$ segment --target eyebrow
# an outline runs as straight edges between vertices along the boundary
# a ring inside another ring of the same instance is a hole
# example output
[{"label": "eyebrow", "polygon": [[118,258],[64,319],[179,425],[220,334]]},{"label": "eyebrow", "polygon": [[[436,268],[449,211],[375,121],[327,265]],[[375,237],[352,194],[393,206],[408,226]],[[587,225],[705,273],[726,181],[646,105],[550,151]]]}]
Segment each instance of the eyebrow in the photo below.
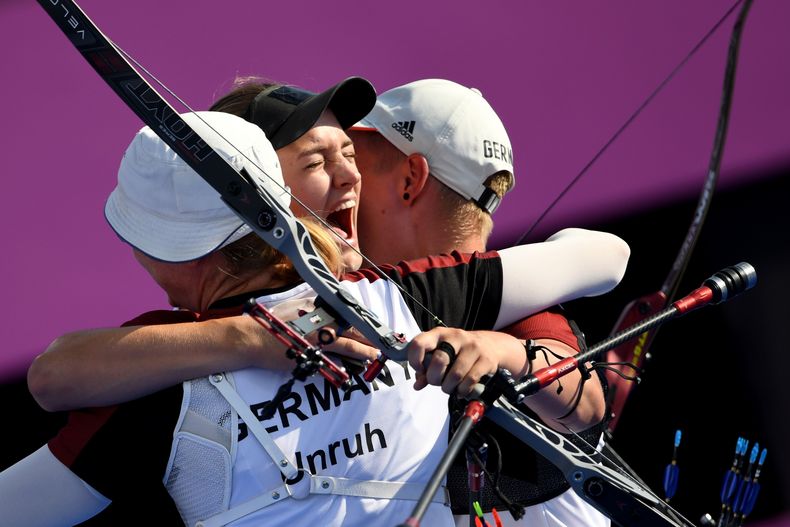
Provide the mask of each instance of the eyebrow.
[{"label": "eyebrow", "polygon": [[[298,154],[297,158],[307,157],[311,155],[321,153],[321,152],[329,149],[330,147],[324,144],[317,144],[317,145],[302,151]],[[350,140],[352,139],[348,139],[343,142],[341,146],[341,150],[350,146],[353,146],[353,141]]]},{"label": "eyebrow", "polygon": [[302,151],[298,154],[297,158],[301,158],[310,156],[321,152],[326,150],[326,146],[322,145],[317,145]]}]

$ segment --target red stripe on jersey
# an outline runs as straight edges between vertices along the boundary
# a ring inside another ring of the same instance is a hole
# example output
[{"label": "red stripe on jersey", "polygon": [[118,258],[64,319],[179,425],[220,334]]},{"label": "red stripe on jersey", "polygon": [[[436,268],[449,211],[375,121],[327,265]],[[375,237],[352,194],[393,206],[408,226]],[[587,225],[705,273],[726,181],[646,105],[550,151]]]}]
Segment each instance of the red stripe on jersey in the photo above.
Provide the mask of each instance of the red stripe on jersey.
[{"label": "red stripe on jersey", "polygon": [[[432,269],[450,268],[455,266],[468,264],[472,259],[483,259],[498,258],[499,254],[495,251],[468,253],[460,253],[454,250],[452,253],[443,255],[433,256],[407,261],[403,261],[395,265],[386,264],[379,267],[381,270],[388,274],[394,271],[403,278],[414,273],[425,273]],[[352,282],[367,280],[371,283],[383,277],[376,270],[370,269],[360,269],[360,270],[344,274],[340,279]]]},{"label": "red stripe on jersey", "polygon": [[56,458],[67,467],[71,467],[78,456],[92,438],[106,423],[118,407],[109,407],[93,408],[70,412],[67,425],[63,427],[60,431],[48,444],[50,450]]},{"label": "red stripe on jersey", "polygon": [[[49,441],[48,445],[53,455],[67,467],[71,467],[90,441],[107,423],[119,406],[100,407],[77,410],[69,412],[68,422],[53,439]],[[122,326],[151,325],[158,325],[196,321],[198,317],[194,312],[179,310],[158,310],[145,313],[127,322]]]},{"label": "red stripe on jersey", "polygon": [[573,348],[578,352],[579,348],[578,340],[567,320],[562,314],[549,310],[547,310],[528,317],[501,330],[520,339],[532,339],[536,340],[541,339],[551,339],[559,341]]}]

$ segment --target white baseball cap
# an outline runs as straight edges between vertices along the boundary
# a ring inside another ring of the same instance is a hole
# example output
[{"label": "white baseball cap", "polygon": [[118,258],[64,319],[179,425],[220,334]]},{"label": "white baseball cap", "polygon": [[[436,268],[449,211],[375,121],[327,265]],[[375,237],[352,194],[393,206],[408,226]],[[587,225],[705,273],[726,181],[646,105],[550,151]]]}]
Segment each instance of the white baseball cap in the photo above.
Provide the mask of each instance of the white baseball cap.
[{"label": "white baseball cap", "polygon": [[[118,172],[118,183],[106,202],[105,217],[113,229],[122,240],[154,259],[169,262],[184,262],[197,259],[241,238],[252,231],[220,198],[219,194],[148,127],[144,127],[136,135],[125,153]],[[286,191],[277,155],[261,128],[237,116],[220,112],[185,113],[181,116],[203,140],[237,170],[245,169],[256,184],[270,193],[286,208],[290,205],[290,196]]]},{"label": "white baseball cap", "polygon": [[432,175],[465,198],[473,200],[486,211],[493,213],[501,199],[482,183],[496,172],[506,171],[513,175],[512,147],[506,131],[500,119],[478,90],[444,79],[424,79],[388,90],[380,95],[372,111],[352,129],[377,131],[402,152],[407,155],[418,153],[426,157]]}]

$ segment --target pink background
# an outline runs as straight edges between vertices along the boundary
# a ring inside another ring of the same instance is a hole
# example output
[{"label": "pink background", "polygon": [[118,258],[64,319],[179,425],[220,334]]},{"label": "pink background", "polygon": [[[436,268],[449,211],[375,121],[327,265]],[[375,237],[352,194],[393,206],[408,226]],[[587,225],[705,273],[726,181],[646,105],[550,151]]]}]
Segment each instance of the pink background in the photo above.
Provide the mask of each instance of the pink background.
[{"label": "pink background", "polygon": [[[81,6],[108,36],[148,68],[195,109],[204,109],[228,88],[233,76],[257,74],[319,90],[349,75],[367,76],[380,91],[417,78],[443,77],[479,88],[501,115],[512,137],[518,184],[496,216],[495,245],[516,239],[647,95],[730,6],[731,1],[595,2],[452,2],[399,1],[397,12],[386,2],[271,2],[239,1],[231,3],[167,1],[108,2],[85,0]],[[164,304],[164,298],[136,265],[103,221],[102,205],[113,185],[120,156],[140,123],[94,73],[38,5],[31,1],[0,1],[3,124],[0,135],[4,169],[0,231],[4,246],[0,274],[5,277],[5,314],[0,325],[4,345],[0,360],[0,374],[18,371],[55,336],[70,329],[116,324],[145,309]],[[559,226],[626,214],[652,202],[664,202],[696,192],[705,174],[712,144],[732,17],[542,224],[540,236]],[[762,0],[753,8],[744,35],[737,87],[721,182],[727,186],[757,168],[790,162],[788,140],[790,73],[785,22],[790,18],[790,4],[781,0]]]},{"label": "pink background", "polygon": [[[105,33],[196,109],[203,109],[227,89],[233,76],[257,74],[318,90],[355,73],[369,78],[380,91],[417,78],[444,77],[479,88],[501,115],[513,139],[518,185],[496,216],[495,246],[515,240],[648,94],[728,8],[730,1],[598,2],[398,2],[398,9],[362,0],[347,2],[238,2],[229,3],[168,1],[107,2],[86,0],[81,5]],[[164,298],[132,260],[102,219],[102,203],[113,186],[119,158],[140,123],[103,83],[41,9],[33,2],[6,0],[0,4],[3,30],[0,34],[2,98],[6,103],[0,139],[5,173],[0,212],[0,238],[5,242],[0,274],[6,278],[0,373],[23,368],[54,336],[71,329],[116,324],[142,310],[163,304]],[[555,227],[624,214],[654,202],[694,193],[704,178],[713,138],[732,17],[542,224],[541,236]],[[790,4],[781,0],[757,1],[746,26],[721,184],[730,185],[753,169],[790,162],[787,140],[790,38],[783,23],[790,18]]]},{"label": "pink background", "polygon": [[[160,78],[195,109],[203,109],[227,89],[233,76],[257,74],[318,90],[355,73],[369,78],[380,91],[417,78],[444,77],[479,88],[501,115],[513,139],[518,185],[496,215],[495,246],[517,239],[626,118],[731,5],[731,1],[595,2],[423,2],[375,3],[360,0],[344,2],[207,2],[161,1],[109,2],[85,0],[82,6],[107,35]],[[0,359],[0,374],[18,371],[57,334],[76,328],[117,324],[138,312],[164,303],[164,298],[133,261],[103,221],[102,203],[113,186],[120,155],[141,123],[102,82],[35,2],[0,0],[0,64],[5,105],[0,139],[4,168],[0,230],[6,311],[0,326],[4,344]],[[541,225],[540,237],[561,226],[624,215],[654,202],[667,202],[696,192],[706,172],[717,114],[732,16]],[[790,4],[781,0],[761,0],[755,4],[746,26],[721,184],[727,186],[769,167],[790,163],[788,140],[790,77],[790,38],[784,24],[790,17]]]},{"label": "pink background", "polygon": [[[228,90],[235,75],[259,75],[320,90],[350,75],[365,75],[381,91],[418,78],[441,77],[479,88],[499,113],[512,136],[518,184],[497,213],[493,246],[507,245],[519,237],[635,109],[733,3],[729,0],[638,2],[626,0],[559,2],[490,0],[486,2],[367,1],[229,2],[138,0],[131,2],[84,0],[80,4],[104,32],[197,110]],[[16,377],[55,336],[74,329],[116,325],[140,312],[165,305],[165,299],[104,222],[102,210],[124,148],[141,124],[84,61],[40,7],[27,0],[0,0],[0,91],[4,104],[0,143],[4,164],[0,232],[4,250],[0,262],[5,307],[1,321],[0,379]],[[561,227],[618,219],[645,208],[689,198],[698,192],[707,169],[718,111],[732,16],[539,227],[533,241]],[[757,0],[744,31],[731,123],[720,184],[729,188],[790,164],[789,132],[790,57],[790,3],[783,0]],[[666,244],[675,253],[681,233]]]}]

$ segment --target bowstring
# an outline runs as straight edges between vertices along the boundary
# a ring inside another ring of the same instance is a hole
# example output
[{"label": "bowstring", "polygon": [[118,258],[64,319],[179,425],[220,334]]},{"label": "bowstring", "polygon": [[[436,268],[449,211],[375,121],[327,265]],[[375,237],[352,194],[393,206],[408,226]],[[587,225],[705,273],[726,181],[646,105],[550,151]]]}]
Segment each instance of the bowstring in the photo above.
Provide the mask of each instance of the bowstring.
[{"label": "bowstring", "polygon": [[[293,194],[288,187],[281,184],[239,150],[217,130],[198,115],[192,107],[139,62],[116,43],[108,38],[108,40],[122,55],[184,107],[191,112],[205,125],[225,141],[252,165],[263,173],[273,183],[307,211],[312,217],[361,258],[365,263],[376,271],[427,314],[431,316],[439,326],[447,327],[440,318],[401,286],[394,281],[374,262],[335,231],[330,224]],[[637,108],[571,181],[566,186],[525,233],[513,245],[521,245],[553,209],[562,198],[569,192],[625,130],[641,113],[721,26],[743,0],[737,0],[691,50]]]},{"label": "bowstring", "polygon": [[541,214],[528,230],[528,231],[518,238],[514,245],[521,245],[554,208],[588,171],[592,166],[608,149],[665,87],[733,13],[744,0],[737,0],[697,43],[691,50],[671,71],[647,97],[585,165]]},{"label": "bowstring", "polygon": [[285,193],[305,210],[320,224],[324,227],[343,244],[347,246],[359,256],[382,277],[394,286],[421,309],[433,318],[434,322],[439,326],[446,327],[443,321],[427,307],[386,274],[380,267],[333,229],[330,224],[291,192],[290,188],[286,185],[281,184],[254,161],[238,148],[220,132],[200,116],[192,107],[139,62],[116,43],[108,38],[108,42],[117,49],[119,53],[160,87],[186,109],[194,114],[196,118],[216,134],[248,162],[262,173],[277,187]]},{"label": "bowstring", "polygon": [[[745,0],[737,0],[719,20],[697,44],[692,50],[648,98],[628,120],[629,123],[639,114],[646,105],[698,50],[735,10]],[[564,423],[558,422],[571,434],[583,443],[597,452],[602,458],[610,463],[619,472],[634,481],[641,484],[651,495],[660,500],[657,494],[653,492],[625,462],[616,462],[603,451],[598,452],[597,448],[592,445],[585,439],[574,431]],[[733,52],[733,46],[737,46],[740,35],[739,22],[740,24],[745,16],[742,12],[736,23],[734,37],[732,37],[728,54],[727,75],[730,75],[729,70],[734,69]],[[623,130],[626,126],[622,126],[617,132],[613,138],[608,141],[604,147],[571,183],[560,196],[561,198],[589,167]],[[522,238],[528,236],[539,222],[545,215],[545,212],[533,226]],[[751,2],[745,4],[744,12],[748,12]],[[720,125],[717,130],[717,137],[723,133]],[[559,198],[552,203],[547,212],[556,204]],[[727,95],[727,83],[725,78],[725,98]],[[721,147],[716,140],[715,148]],[[613,449],[612,451],[615,455],[620,456]],[[669,297],[674,296],[674,289]],[[677,282],[674,287],[677,288]]]},{"label": "bowstring", "polygon": [[[737,0],[696,44],[691,50],[647,97],[580,171],[543,212],[526,233],[517,240],[516,245],[520,244],[528,237],[555,206],[587,172],[590,168],[622,133],[629,126],[676,75],[732,14],[735,10],[744,0]],[[604,449],[598,450],[597,445],[593,445],[563,422],[558,421],[572,436],[596,453],[619,473],[635,483],[656,499],[661,500],[628,465],[623,466],[605,453]]]}]

